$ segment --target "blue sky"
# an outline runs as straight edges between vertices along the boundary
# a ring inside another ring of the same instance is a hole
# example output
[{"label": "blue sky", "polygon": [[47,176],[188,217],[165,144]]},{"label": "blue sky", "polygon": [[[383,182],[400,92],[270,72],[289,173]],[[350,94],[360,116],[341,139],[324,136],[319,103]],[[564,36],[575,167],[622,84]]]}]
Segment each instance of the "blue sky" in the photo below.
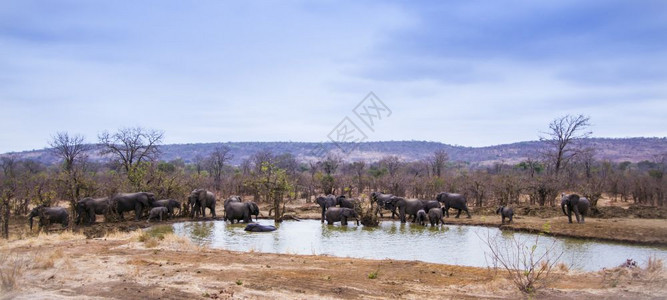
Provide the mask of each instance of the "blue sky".
[{"label": "blue sky", "polygon": [[101,131],[136,126],[165,130],[165,143],[233,141],[325,141],[329,132],[372,90],[392,111],[392,115],[378,123],[368,140],[428,140],[468,146],[481,146],[536,139],[552,119],[565,114],[589,114],[595,137],[667,136],[667,1],[244,1],[0,1],[0,152],[42,149],[57,130],[80,134],[93,143]]}]

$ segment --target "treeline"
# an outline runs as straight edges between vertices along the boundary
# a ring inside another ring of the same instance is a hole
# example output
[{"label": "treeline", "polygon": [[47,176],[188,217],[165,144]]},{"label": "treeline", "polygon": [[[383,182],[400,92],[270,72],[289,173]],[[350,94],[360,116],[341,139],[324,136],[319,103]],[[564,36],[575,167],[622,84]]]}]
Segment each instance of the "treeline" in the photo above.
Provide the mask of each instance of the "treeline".
[{"label": "treeline", "polygon": [[[11,155],[0,158],[2,192],[0,196],[3,233],[6,237],[9,215],[26,215],[31,206],[39,204],[53,205],[62,200],[67,201],[73,206],[76,200],[86,197],[109,196],[119,192],[145,191],[154,193],[158,199],[173,198],[182,200],[195,188],[206,188],[216,192],[220,198],[235,195],[253,195],[256,202],[271,202],[277,209],[283,200],[304,199],[310,201],[319,194],[344,194],[350,197],[357,197],[378,191],[411,198],[434,199],[437,193],[445,191],[465,194],[472,206],[525,203],[533,205],[553,205],[561,192],[575,192],[589,198],[594,207],[604,193],[614,199],[643,205],[664,206],[667,189],[667,181],[662,179],[666,169],[667,155],[656,156],[654,160],[635,163],[594,160],[596,149],[583,147],[579,142],[587,137],[588,118],[581,116],[565,116],[550,123],[550,134],[542,138],[547,146],[534,153],[534,157],[517,164],[498,164],[481,168],[450,160],[446,150],[437,150],[424,160],[406,161],[397,156],[390,155],[371,163],[362,161],[348,162],[330,152],[317,160],[301,161],[291,154],[265,149],[243,159],[237,167],[228,163],[232,158],[230,148],[223,145],[215,148],[209,155],[196,157],[192,163],[179,160],[161,161],[159,149],[163,136],[162,132],[137,128],[122,129],[117,132],[99,134],[99,146],[92,150],[81,136],[72,136],[67,133],[57,133],[49,143],[51,151],[61,159],[61,164],[48,166],[31,159],[21,159]],[[88,155],[98,150],[114,159],[102,163],[89,160]]]}]

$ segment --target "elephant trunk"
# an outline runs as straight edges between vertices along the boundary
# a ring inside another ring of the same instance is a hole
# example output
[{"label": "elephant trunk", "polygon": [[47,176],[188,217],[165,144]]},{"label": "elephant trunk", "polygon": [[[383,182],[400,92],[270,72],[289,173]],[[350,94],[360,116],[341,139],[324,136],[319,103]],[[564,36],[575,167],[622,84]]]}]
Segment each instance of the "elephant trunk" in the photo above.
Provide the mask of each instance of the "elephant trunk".
[{"label": "elephant trunk", "polygon": [[561,207],[564,214],[565,215],[567,216],[567,214],[565,210],[566,201],[564,201],[561,203]]}]

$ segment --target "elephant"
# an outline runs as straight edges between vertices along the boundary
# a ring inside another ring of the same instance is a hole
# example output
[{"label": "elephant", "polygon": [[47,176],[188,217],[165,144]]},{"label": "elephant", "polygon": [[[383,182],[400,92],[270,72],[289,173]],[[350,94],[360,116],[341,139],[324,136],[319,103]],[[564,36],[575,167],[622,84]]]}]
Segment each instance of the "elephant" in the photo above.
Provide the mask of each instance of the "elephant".
[{"label": "elephant", "polygon": [[224,206],[225,212],[225,221],[229,220],[233,225],[235,220],[239,220],[239,223],[242,219],[244,223],[248,223],[252,222],[252,215],[256,215],[256,219],[259,214],[259,209],[256,203],[252,202],[236,202],[230,201]]},{"label": "elephant", "polygon": [[342,195],[337,197],[336,201],[338,206],[348,208],[355,209],[360,206],[360,201],[357,199],[347,198],[346,196]]},{"label": "elephant", "polygon": [[332,225],[336,222],[341,222],[341,225],[347,225],[347,220],[350,218],[354,218],[356,221],[358,227],[360,223],[358,213],[354,209],[348,208],[332,207],[326,210],[326,215],[327,225]]},{"label": "elephant", "polygon": [[[578,223],[585,223],[585,216],[586,216],[590,206],[589,200],[576,194],[568,194],[562,193],[561,202],[561,207],[563,212],[568,218],[569,223],[572,223],[572,212],[574,212],[576,219]],[[567,207],[567,213],[566,210],[566,205]]]},{"label": "elephant", "polygon": [[277,228],[275,226],[271,225],[263,225],[256,223],[251,223],[247,225],[244,230],[246,231],[255,232],[266,232],[275,231]]},{"label": "elephant", "polygon": [[66,209],[62,207],[48,207],[44,205],[40,205],[32,209],[32,210],[28,216],[29,217],[30,231],[33,227],[33,217],[39,217],[39,223],[40,229],[42,228],[46,229],[52,223],[60,223],[64,229],[69,226],[69,215]]},{"label": "elephant", "polygon": [[467,202],[466,198],[462,194],[448,193],[444,192],[438,194],[436,198],[438,202],[442,202],[444,206],[443,210],[446,217],[449,217],[449,209],[452,208],[459,210],[455,218],[459,218],[462,210],[466,212],[468,218],[471,218],[466,202]]},{"label": "elephant", "polygon": [[513,208],[504,206],[501,206],[496,210],[496,214],[501,214],[502,219],[501,224],[505,224],[505,218],[507,218],[509,219],[508,223],[510,223],[513,221],[513,217],[514,213]]},{"label": "elephant", "polygon": [[394,197],[391,201],[394,206],[399,212],[399,216],[401,223],[406,223],[406,214],[413,216],[413,221],[415,221],[416,217],[418,211],[424,208],[424,205],[422,201],[417,199],[405,199],[401,197]]},{"label": "elephant", "polygon": [[[223,208],[227,206],[228,203],[235,202],[241,203],[242,201],[241,197],[239,196],[230,196],[230,197],[223,201]],[[223,216],[223,220],[226,220],[227,218],[227,214],[226,209]]]},{"label": "elephant", "polygon": [[421,209],[417,211],[416,217],[416,221],[418,225],[424,226],[426,225],[426,221],[427,215],[425,210],[423,209]]},{"label": "elephant", "polygon": [[422,202],[423,206],[423,208],[425,211],[426,212],[430,211],[430,209],[435,208],[441,209],[441,203],[435,200],[419,200]]},{"label": "elephant", "polygon": [[161,207],[155,207],[150,210],[149,215],[147,221],[148,224],[152,218],[153,219],[159,218],[160,223],[169,213],[168,207],[164,207],[160,206]]},{"label": "elephant", "polygon": [[371,195],[371,201],[377,203],[377,207],[375,213],[376,216],[379,212],[381,219],[383,216],[382,209],[390,210],[392,214],[391,219],[398,215],[396,208],[391,200],[396,197],[391,194],[386,194],[379,192],[372,192]]},{"label": "elephant", "polygon": [[338,199],[333,195],[328,195],[324,196],[320,196],[316,198],[316,202],[321,208],[321,223],[324,223],[326,210],[330,207],[334,207],[339,204],[338,203]]},{"label": "elephant", "polygon": [[181,203],[178,201],[174,199],[161,199],[163,200],[158,200],[151,203],[152,207],[156,208],[157,207],[163,207],[167,208],[169,217],[173,217],[174,215],[174,210],[176,207],[179,211],[179,215],[181,211]]},{"label": "elephant", "polygon": [[75,207],[76,217],[75,224],[94,224],[96,221],[96,215],[104,215],[107,211],[109,207],[109,197],[95,198],[87,197],[77,201]]},{"label": "elephant", "polygon": [[209,208],[210,211],[213,218],[215,218],[216,214],[215,210],[216,200],[215,195],[211,192],[204,189],[194,189],[190,194],[188,198],[188,203],[191,209],[191,213],[190,214],[192,218],[197,217],[201,213],[202,217],[205,217],[205,209]]},{"label": "elephant", "polygon": [[442,223],[444,224],[442,208],[431,208],[428,212],[428,218],[431,225],[432,226],[440,225]]},{"label": "elephant", "polygon": [[151,208],[150,203],[155,201],[155,197],[153,193],[141,192],[136,193],[120,193],[113,196],[110,201],[110,205],[114,208],[116,212],[119,216],[121,220],[124,220],[123,214],[127,211],[135,211],[135,220],[138,221],[144,210]]}]

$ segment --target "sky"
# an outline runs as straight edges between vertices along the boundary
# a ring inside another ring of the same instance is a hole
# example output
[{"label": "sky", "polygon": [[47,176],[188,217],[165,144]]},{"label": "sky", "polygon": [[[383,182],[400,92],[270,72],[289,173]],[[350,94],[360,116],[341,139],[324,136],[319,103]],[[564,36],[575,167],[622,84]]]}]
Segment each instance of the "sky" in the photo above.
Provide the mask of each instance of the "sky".
[{"label": "sky", "polygon": [[[346,116],[372,141],[397,140],[426,140],[466,146],[485,146],[537,139],[553,119],[568,114],[590,115],[594,137],[667,136],[667,1],[527,1],[180,1],[51,1],[7,0],[0,3],[0,153],[44,148],[57,131],[83,135],[88,142],[97,142],[100,132],[138,126],[164,131],[164,144],[239,141],[325,141]],[[352,110],[372,91],[392,113],[375,122],[372,129],[363,125]]]}]

